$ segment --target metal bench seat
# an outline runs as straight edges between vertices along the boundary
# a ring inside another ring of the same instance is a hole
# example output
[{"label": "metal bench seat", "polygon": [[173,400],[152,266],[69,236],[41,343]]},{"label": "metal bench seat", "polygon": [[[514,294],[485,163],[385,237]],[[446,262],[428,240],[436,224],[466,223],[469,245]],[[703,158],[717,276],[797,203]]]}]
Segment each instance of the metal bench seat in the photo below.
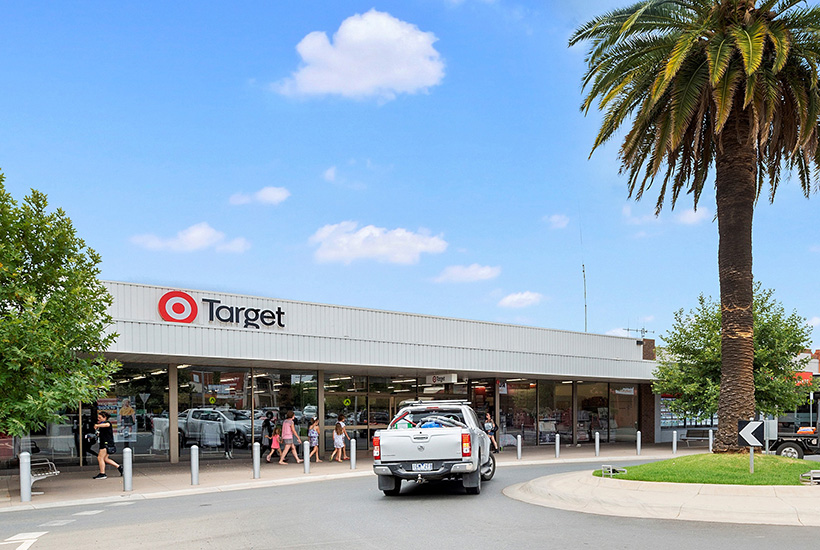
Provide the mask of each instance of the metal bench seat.
[{"label": "metal bench seat", "polygon": [[37,459],[31,461],[31,487],[37,481],[59,475],[60,471],[56,467],[54,463],[47,459]]},{"label": "metal bench seat", "polygon": [[709,441],[709,429],[687,429],[685,435],[680,438],[681,441],[685,441],[688,447],[691,441]]}]

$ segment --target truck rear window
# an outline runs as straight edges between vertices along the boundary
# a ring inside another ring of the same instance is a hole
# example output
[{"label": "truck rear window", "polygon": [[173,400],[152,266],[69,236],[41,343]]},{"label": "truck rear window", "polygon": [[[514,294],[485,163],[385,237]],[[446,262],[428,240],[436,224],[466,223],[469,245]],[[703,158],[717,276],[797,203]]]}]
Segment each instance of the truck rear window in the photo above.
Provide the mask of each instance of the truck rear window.
[{"label": "truck rear window", "polygon": [[466,425],[462,412],[459,410],[447,410],[435,409],[433,410],[409,410],[401,411],[391,423],[389,427],[393,429],[430,428],[435,427],[465,427]]}]

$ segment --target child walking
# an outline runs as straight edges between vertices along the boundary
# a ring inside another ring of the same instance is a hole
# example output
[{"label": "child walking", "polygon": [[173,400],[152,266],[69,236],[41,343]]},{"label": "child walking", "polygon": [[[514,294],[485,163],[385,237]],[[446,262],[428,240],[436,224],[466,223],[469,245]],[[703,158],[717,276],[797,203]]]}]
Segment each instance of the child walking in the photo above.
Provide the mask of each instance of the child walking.
[{"label": "child walking", "polygon": [[266,461],[270,463],[274,452],[278,454],[281,460],[281,443],[282,439],[281,434],[281,427],[277,426],[273,428],[270,444],[271,448],[269,453],[266,457]]},{"label": "child walking", "polygon": [[349,441],[351,439],[346,429],[346,425],[345,421],[346,419],[345,415],[339,415],[338,420],[342,430],[343,436],[343,443],[342,448],[343,460],[349,460],[346,447],[344,444],[344,437]]},{"label": "child walking", "polygon": [[307,460],[310,461],[310,457],[316,456],[316,462],[323,462],[319,456],[319,419],[314,417],[311,422],[308,432],[309,442],[311,447],[311,451],[309,456]]},{"label": "child walking", "polygon": [[333,461],[335,456],[338,462],[342,462],[342,454],[344,450],[345,444],[345,433],[344,428],[341,422],[337,422],[335,428],[333,437],[334,445],[334,450],[331,456],[330,460]]}]

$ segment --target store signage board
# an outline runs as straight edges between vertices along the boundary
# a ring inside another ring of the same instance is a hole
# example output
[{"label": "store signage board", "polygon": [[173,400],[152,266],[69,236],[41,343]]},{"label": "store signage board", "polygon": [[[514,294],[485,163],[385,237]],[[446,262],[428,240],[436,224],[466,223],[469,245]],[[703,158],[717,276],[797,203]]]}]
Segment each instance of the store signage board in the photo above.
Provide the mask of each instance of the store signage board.
[{"label": "store signage board", "polygon": [[741,419],[738,423],[738,446],[759,447],[763,446],[764,436],[764,421],[742,421]]},{"label": "store signage board", "polygon": [[426,377],[426,384],[438,384],[457,383],[457,374],[452,373],[450,374],[442,374],[430,375]]}]

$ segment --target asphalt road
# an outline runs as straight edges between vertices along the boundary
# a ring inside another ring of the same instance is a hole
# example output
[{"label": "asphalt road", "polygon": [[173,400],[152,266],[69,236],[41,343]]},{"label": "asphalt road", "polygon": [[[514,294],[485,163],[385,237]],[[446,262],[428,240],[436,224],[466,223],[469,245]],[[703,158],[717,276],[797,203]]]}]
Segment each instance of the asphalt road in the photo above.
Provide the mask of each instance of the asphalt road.
[{"label": "asphalt road", "polygon": [[816,529],[803,528],[615,518],[548,509],[511,500],[500,493],[505,486],[550,474],[591,468],[585,464],[572,465],[499,468],[494,481],[484,484],[480,495],[468,497],[458,483],[405,484],[400,497],[385,497],[376,487],[376,478],[368,477],[232,492],[120,503],[112,505],[89,505],[0,514],[0,549],[33,550],[103,548],[107,550],[136,549],[269,549],[289,548],[351,550],[516,548],[679,549],[731,547],[774,550],[785,543],[792,547],[812,548],[817,540]]}]

